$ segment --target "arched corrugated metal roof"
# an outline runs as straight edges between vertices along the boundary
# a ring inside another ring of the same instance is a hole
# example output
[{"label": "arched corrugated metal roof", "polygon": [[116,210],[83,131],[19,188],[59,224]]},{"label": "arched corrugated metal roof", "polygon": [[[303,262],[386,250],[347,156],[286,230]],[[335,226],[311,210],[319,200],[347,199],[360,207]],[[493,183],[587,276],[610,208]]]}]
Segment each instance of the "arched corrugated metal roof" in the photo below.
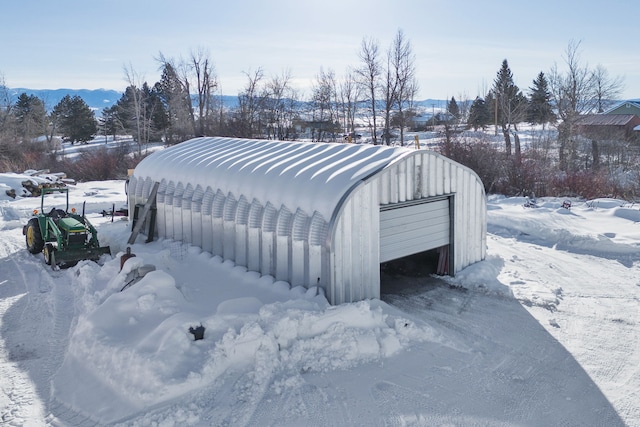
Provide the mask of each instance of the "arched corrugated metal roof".
[{"label": "arched corrugated metal roof", "polygon": [[[199,246],[205,251],[235,262],[261,274],[297,285],[321,287],[332,304],[380,297],[381,205],[405,210],[405,205],[435,207],[449,217],[448,253],[452,273],[486,257],[486,207],[482,182],[470,169],[431,151],[366,145],[313,143],[216,138],[197,138],[153,154],[138,164],[130,181],[129,206],[146,202],[153,182],[159,182],[157,198],[157,237],[179,240]],[[411,250],[429,250],[434,242],[425,237],[424,245],[412,246]],[[432,205],[447,200],[446,204]]]},{"label": "arched corrugated metal roof", "polygon": [[232,193],[237,199],[243,196],[249,201],[256,199],[264,203],[269,202],[276,206],[286,205],[294,213],[298,207],[309,215],[318,212],[326,218],[330,217],[343,196],[354,184],[380,170],[397,158],[412,152],[406,148],[352,144],[289,142],[264,140],[253,140],[213,137],[193,139],[155,153],[144,159],[135,169],[135,175],[159,181],[199,185],[203,188],[223,189],[226,194]]}]

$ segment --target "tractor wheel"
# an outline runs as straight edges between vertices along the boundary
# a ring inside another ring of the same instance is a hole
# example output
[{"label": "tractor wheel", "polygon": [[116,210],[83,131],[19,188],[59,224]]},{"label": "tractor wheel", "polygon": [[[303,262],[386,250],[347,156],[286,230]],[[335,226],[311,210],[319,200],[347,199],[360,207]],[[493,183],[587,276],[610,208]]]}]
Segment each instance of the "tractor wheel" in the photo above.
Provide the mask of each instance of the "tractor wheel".
[{"label": "tractor wheel", "polygon": [[26,232],[26,246],[30,253],[35,254],[42,252],[44,246],[44,242],[41,233],[39,223],[37,218],[33,218],[28,221]]},{"label": "tractor wheel", "polygon": [[54,264],[54,254],[56,250],[56,249],[53,244],[49,243],[47,243],[44,248],[44,256],[46,265],[50,265]]}]

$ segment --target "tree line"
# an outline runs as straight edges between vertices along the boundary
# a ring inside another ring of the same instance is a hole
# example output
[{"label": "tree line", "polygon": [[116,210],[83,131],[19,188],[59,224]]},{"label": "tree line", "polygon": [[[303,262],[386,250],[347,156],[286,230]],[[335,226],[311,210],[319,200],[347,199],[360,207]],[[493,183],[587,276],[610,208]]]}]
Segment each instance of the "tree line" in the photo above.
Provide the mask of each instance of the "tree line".
[{"label": "tree line", "polygon": [[[169,58],[160,52],[156,59],[161,73],[160,80],[152,84],[142,80],[131,64],[123,68],[127,87],[119,100],[97,117],[81,98],[66,96],[47,114],[43,100],[22,93],[13,103],[4,82],[0,80],[0,159],[9,157],[16,147],[43,136],[50,149],[55,135],[61,135],[70,142],[86,142],[96,135],[132,135],[137,144],[139,156],[145,144],[156,140],[171,144],[202,135],[292,140],[305,136],[315,141],[343,141],[343,135],[356,135],[356,126],[364,124],[368,128],[373,144],[390,144],[397,140],[404,141],[404,132],[411,128],[416,111],[416,96],[419,88],[416,76],[415,56],[411,43],[400,29],[386,50],[382,50],[378,41],[372,38],[364,38],[358,51],[358,65],[348,68],[341,78],[331,69],[320,69],[314,80],[309,97],[305,99],[293,88],[290,70],[268,78],[262,68],[243,72],[247,82],[239,94],[236,108],[227,108],[223,105],[213,59],[203,49],[192,52],[187,58]],[[604,66],[590,67],[580,59],[580,43],[570,42],[565,53],[563,67],[555,65],[546,73],[541,70],[526,92],[517,86],[507,60],[503,61],[489,90],[471,101],[462,95],[447,102],[446,114],[432,117],[432,124],[441,124],[443,137],[442,152],[454,157],[454,142],[460,127],[478,130],[494,126],[504,139],[504,148],[499,155],[510,164],[511,173],[523,164],[518,125],[524,122],[554,127],[557,131],[557,170],[572,171],[585,168],[577,136],[577,119],[589,112],[602,112],[622,91],[622,79],[610,77]],[[598,142],[592,141],[590,166],[597,167],[600,160]]]},{"label": "tree line", "polygon": [[[635,199],[640,192],[640,176],[637,171],[640,158],[637,139],[622,138],[613,132],[603,137],[586,136],[581,130],[579,120],[587,114],[602,113],[618,99],[623,87],[623,80],[619,77],[611,77],[603,65],[592,67],[580,58],[580,43],[571,41],[566,48],[563,66],[555,64],[546,75],[542,70],[533,81],[526,94],[516,85],[507,60],[503,60],[491,87],[483,97],[477,96],[471,103],[467,112],[461,111],[453,97],[447,106],[447,113],[455,119],[460,118],[467,129],[479,130],[495,127],[495,135],[501,134],[505,146],[498,147],[486,138],[469,138],[455,133],[450,121],[444,124],[443,137],[440,149],[444,154],[474,169],[484,182],[486,191],[510,195],[525,194],[595,197],[607,196]],[[539,135],[524,151],[521,145],[519,127],[524,123],[543,126]],[[553,132],[545,132],[545,127],[553,128]]]},{"label": "tree line", "polygon": [[[624,81],[619,77],[611,77],[604,66],[591,67],[580,59],[579,43],[571,41],[566,49],[564,59],[566,70],[562,71],[557,64],[552,67],[548,76],[541,70],[530,89],[527,97],[514,82],[513,75],[506,59],[502,63],[491,88],[484,98],[478,97],[471,104],[467,124],[474,129],[483,128],[493,124],[501,130],[505,143],[505,152],[507,156],[515,155],[516,162],[520,162],[521,150],[518,134],[518,124],[525,122],[544,125],[549,124],[556,127],[558,132],[558,146],[559,168],[563,171],[579,168],[582,161],[579,157],[577,132],[578,128],[577,123],[581,116],[591,113],[601,113],[620,97]],[[599,161],[598,141],[592,140],[592,164],[597,165]]]},{"label": "tree line", "polygon": [[[0,123],[0,139],[16,143],[27,142],[45,134],[50,141],[53,134],[59,134],[71,142],[86,142],[97,133],[106,135],[131,134],[141,147],[148,142],[161,140],[170,144],[201,135],[209,135],[290,140],[299,138],[302,133],[310,134],[313,141],[337,141],[344,133],[355,132],[357,117],[363,117],[371,130],[374,144],[391,142],[391,126],[399,127],[402,133],[407,126],[418,87],[415,77],[415,59],[410,42],[400,29],[384,55],[377,40],[364,38],[359,54],[361,65],[348,69],[344,78],[339,80],[333,70],[320,70],[313,83],[310,96],[306,99],[292,86],[292,76],[290,70],[268,78],[262,68],[245,72],[246,84],[239,94],[237,108],[224,109],[213,60],[205,50],[192,51],[187,58],[169,58],[160,53],[156,59],[161,73],[160,80],[152,84],[142,80],[131,64],[123,69],[127,86],[121,98],[112,106],[102,110],[100,117],[92,117],[89,107],[79,98],[65,98],[48,114],[42,99],[22,93],[14,104],[7,93],[5,104],[0,107],[5,121]],[[0,88],[7,89],[1,81]]]},{"label": "tree line", "polygon": [[355,133],[356,117],[363,117],[370,128],[374,144],[381,142],[390,143],[392,122],[398,125],[403,133],[418,89],[415,77],[415,59],[410,42],[400,29],[383,58],[378,42],[372,39],[364,39],[359,53],[361,65],[348,70],[344,78],[339,81],[334,71],[321,69],[315,79],[308,99],[304,99],[292,85],[292,76],[289,70],[268,78],[262,68],[245,72],[246,84],[238,95],[238,107],[230,110],[225,109],[218,93],[219,84],[211,58],[202,50],[192,52],[187,59],[168,58],[161,53],[157,59],[161,72],[160,81],[151,86],[140,80],[131,66],[125,70],[128,85],[122,98],[112,107],[105,110],[100,120],[109,132],[123,131],[132,133],[141,143],[159,139],[172,143],[196,136],[207,135],[288,140],[300,138],[301,133],[310,134],[312,141],[335,141],[347,132]]}]

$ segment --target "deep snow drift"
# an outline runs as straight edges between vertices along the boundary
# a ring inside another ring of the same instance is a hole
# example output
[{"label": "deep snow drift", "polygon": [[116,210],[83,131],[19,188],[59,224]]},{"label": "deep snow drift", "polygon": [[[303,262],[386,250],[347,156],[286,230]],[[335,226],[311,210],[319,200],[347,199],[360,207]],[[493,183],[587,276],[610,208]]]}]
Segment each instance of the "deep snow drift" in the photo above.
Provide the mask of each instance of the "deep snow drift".
[{"label": "deep snow drift", "polygon": [[[76,267],[54,271],[25,249],[21,229],[41,200],[30,198],[0,202],[0,420],[7,425],[136,425],[291,425],[541,425],[640,425],[640,343],[639,208],[617,200],[572,201],[571,209],[561,208],[562,199],[539,200],[537,208],[524,208],[522,198],[489,197],[488,258],[447,280],[430,277],[395,277],[383,287],[383,299],[336,306],[328,305],[320,288],[291,287],[176,241],[163,240],[145,244],[142,235],[131,248],[135,256],[119,267],[131,229],[129,221],[101,216],[100,212],[125,203],[123,181],[83,183],[71,189],[72,202],[78,207],[85,201],[89,218],[99,229],[101,244],[111,246],[113,257],[105,256],[97,263],[82,260]],[[205,326],[204,339],[195,341],[189,329]],[[153,266],[144,277],[137,277],[141,266]]]}]

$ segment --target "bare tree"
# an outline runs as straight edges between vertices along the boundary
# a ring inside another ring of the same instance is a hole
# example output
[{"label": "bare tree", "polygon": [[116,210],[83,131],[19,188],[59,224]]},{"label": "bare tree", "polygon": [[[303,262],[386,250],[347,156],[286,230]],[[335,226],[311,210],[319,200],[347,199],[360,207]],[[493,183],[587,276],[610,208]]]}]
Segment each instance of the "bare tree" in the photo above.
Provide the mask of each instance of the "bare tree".
[{"label": "bare tree", "polygon": [[138,154],[140,155],[142,150],[141,150],[143,138],[143,128],[145,119],[143,116],[144,109],[142,107],[141,93],[139,89],[143,86],[142,79],[134,69],[131,63],[127,66],[123,66],[123,70],[125,75],[125,80],[131,89],[130,92],[137,135],[136,139],[138,146]]},{"label": "bare tree", "polygon": [[394,61],[397,59],[393,56],[396,54],[393,47],[387,51],[387,62],[386,67],[384,70],[384,80],[381,86],[381,93],[383,114],[384,120],[382,138],[385,145],[390,145],[391,139],[391,113],[396,104],[397,100],[398,82],[395,72],[395,66]]},{"label": "bare tree", "polygon": [[[215,103],[214,94],[218,84],[213,63],[207,51],[203,49],[199,49],[190,53],[190,57],[187,60],[181,59],[177,62],[173,59],[167,58],[160,52],[158,60],[163,68],[170,68],[175,74],[175,78],[180,85],[183,92],[188,94],[189,102],[186,106],[194,135],[205,135],[211,131],[211,123],[215,118],[217,110]],[[195,96],[197,107],[197,115],[193,105],[192,96]]]},{"label": "bare tree", "polygon": [[190,58],[190,67],[196,89],[197,103],[198,113],[196,123],[197,135],[204,135],[211,132],[211,122],[216,111],[213,96],[218,85],[217,77],[213,63],[209,57],[209,53],[199,48],[197,51],[191,53]]},{"label": "bare tree", "polygon": [[619,76],[612,78],[610,77],[607,69],[599,63],[592,72],[592,76],[594,87],[594,93],[596,104],[596,109],[598,113],[602,113],[607,108],[620,96],[624,87],[624,80]]},{"label": "bare tree", "polygon": [[319,141],[325,141],[328,132],[331,134],[331,139],[335,141],[337,117],[336,103],[337,94],[335,73],[331,70],[325,71],[321,69],[319,74],[316,77],[316,82],[313,86],[312,91],[312,115],[313,119],[312,134],[313,139]]},{"label": "bare tree", "polygon": [[357,84],[356,79],[352,70],[348,70],[344,78],[340,83],[339,88],[339,95],[340,107],[343,123],[344,130],[348,134],[352,133],[355,134],[355,117],[357,112],[358,102],[361,97],[361,90],[362,86]]},{"label": "bare tree", "polygon": [[558,126],[559,160],[561,170],[567,170],[569,165],[567,157],[567,149],[572,162],[576,158],[575,127],[579,116],[593,109],[591,89],[591,74],[586,66],[582,64],[579,54],[579,43],[571,41],[567,47],[564,59],[567,69],[563,74],[555,63],[552,67],[549,80],[552,97],[560,120]]},{"label": "bare tree", "polygon": [[404,129],[407,125],[410,118],[406,116],[406,110],[413,108],[414,99],[418,91],[418,84],[415,75],[415,58],[410,41],[405,38],[402,30],[398,30],[390,51],[391,60],[390,64],[393,71],[393,75],[395,96],[395,103],[398,110],[398,114],[400,131],[400,141],[404,146]]},{"label": "bare tree", "polygon": [[[593,70],[580,59],[580,42],[570,41],[565,52],[564,60],[566,68],[564,72],[560,71],[556,63],[551,70],[549,80],[549,86],[553,103],[556,107],[559,120],[558,125],[559,160],[561,170],[577,168],[578,147],[576,135],[577,121],[581,115],[596,111],[604,105],[599,101],[615,95],[621,90],[622,81],[618,79],[609,79],[605,69]],[[600,151],[593,146],[591,151],[594,155]],[[594,165],[599,162],[594,158]],[[592,143],[597,144],[597,140]]]},{"label": "bare tree", "polygon": [[380,78],[382,73],[382,69],[379,60],[379,50],[377,41],[370,39],[363,39],[359,53],[359,57],[363,65],[355,70],[358,77],[359,84],[363,85],[363,91],[366,95],[371,111],[371,120],[369,124],[374,145],[378,144],[376,132],[377,128],[376,118],[377,114],[376,111],[377,99],[376,95],[380,84]]},{"label": "bare tree", "polygon": [[259,114],[263,101],[259,94],[260,94],[259,86],[264,77],[263,69],[259,68],[255,71],[244,72],[248,80],[243,91],[238,94],[239,107],[235,133],[240,137],[253,138],[257,136],[257,131],[256,126],[259,121]]},{"label": "bare tree", "polygon": [[297,94],[294,89],[290,86],[291,74],[289,70],[285,70],[280,76],[274,76],[267,82],[264,95],[265,103],[264,102],[266,116],[267,138],[272,139],[285,140],[291,138],[291,132],[292,124],[296,109],[297,98]]},{"label": "bare tree", "polygon": [[459,113],[460,117],[458,118],[460,123],[467,123],[469,117],[470,107],[472,103],[469,96],[466,92],[459,93],[457,98],[458,100]]}]

